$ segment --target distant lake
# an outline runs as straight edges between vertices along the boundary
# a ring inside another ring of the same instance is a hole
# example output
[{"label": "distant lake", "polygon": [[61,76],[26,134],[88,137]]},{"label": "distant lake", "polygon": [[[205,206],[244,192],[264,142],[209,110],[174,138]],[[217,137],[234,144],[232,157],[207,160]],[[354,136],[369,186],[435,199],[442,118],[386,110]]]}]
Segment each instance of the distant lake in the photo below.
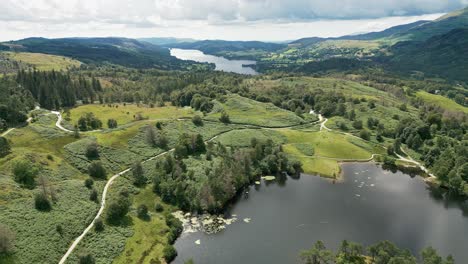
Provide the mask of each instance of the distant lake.
[{"label": "distant lake", "polygon": [[245,67],[242,65],[252,65],[256,64],[256,61],[248,60],[229,60],[225,58],[212,55],[205,54],[198,50],[176,49],[174,48],[170,50],[171,55],[179,59],[184,60],[190,60],[198,62],[214,63],[216,66],[215,70],[228,72],[232,72],[241,74],[254,75],[259,74],[253,68],[249,67]]},{"label": "distant lake", "polygon": [[[180,264],[192,257],[195,263],[212,263],[235,264],[242,263],[271,264],[298,263],[298,255],[301,250],[310,248],[318,240],[322,240],[328,248],[336,249],[344,239],[361,243],[365,246],[384,240],[389,240],[402,248],[407,248],[417,255],[423,247],[432,246],[442,255],[452,254],[455,258],[456,263],[468,263],[468,202],[447,198],[437,189],[432,189],[419,177],[412,177],[407,174],[383,170],[379,165],[371,163],[348,163],[343,165],[344,181],[337,183],[319,177],[303,175],[298,179],[287,178],[279,182],[266,183],[262,181],[261,185],[251,186],[245,196],[241,197],[227,211],[228,215],[236,214],[238,220],[219,233],[210,235],[203,233],[184,233],[175,243],[178,253],[175,263]],[[247,222],[243,221],[246,217],[251,219]],[[200,239],[200,245],[194,244]]]}]

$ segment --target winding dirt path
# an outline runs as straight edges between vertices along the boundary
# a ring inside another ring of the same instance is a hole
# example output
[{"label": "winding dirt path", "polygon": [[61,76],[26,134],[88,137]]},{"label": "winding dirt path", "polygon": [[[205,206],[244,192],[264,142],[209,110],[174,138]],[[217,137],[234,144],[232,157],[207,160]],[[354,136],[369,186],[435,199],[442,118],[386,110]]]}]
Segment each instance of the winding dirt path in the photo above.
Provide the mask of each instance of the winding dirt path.
[{"label": "winding dirt path", "polygon": [[324,130],[331,131],[331,129],[325,126],[325,124],[328,120],[329,119],[325,118],[320,114],[318,114],[320,125],[320,131]]},{"label": "winding dirt path", "polygon": [[[96,219],[98,219],[102,214],[105,208],[106,200],[108,191],[112,184],[117,178],[131,170],[131,168],[128,168],[112,176],[107,182],[104,188],[101,199],[101,205],[98,212],[92,221],[81,234],[81,235],[76,238],[63,256],[59,262],[59,264],[65,263],[67,259],[79,243],[85,236],[93,227],[95,223]],[[174,148],[173,148],[143,161],[142,164],[155,159],[174,151]],[[216,135],[205,141],[205,143],[211,141],[215,139],[220,135],[230,131],[226,131]]]},{"label": "winding dirt path", "polygon": [[[76,238],[63,256],[59,262],[59,264],[64,264],[73,251],[79,243],[85,236],[93,227],[96,221],[102,214],[105,208],[106,200],[108,191],[112,184],[117,178],[131,170],[132,169],[128,168],[112,176],[107,182],[104,188],[101,199],[101,205],[98,212],[92,221],[81,234],[81,235]],[[398,154],[397,155],[399,159],[405,161],[413,163],[417,165],[431,177],[435,177],[433,174],[429,173],[427,169],[418,162],[413,159],[407,154],[402,150],[402,152],[406,154],[408,158],[403,157]],[[321,158],[347,162],[348,161],[367,162],[373,160],[376,156],[381,154],[372,154],[370,158],[366,159],[344,159],[325,157],[317,157]],[[62,115],[56,111],[50,112],[57,115],[58,119],[56,123],[56,127],[66,132],[74,132],[65,128],[61,125],[62,119]],[[324,124],[329,120],[320,114],[319,113],[320,131],[325,130],[330,131],[334,131],[329,128]],[[143,161],[142,164],[155,159],[174,151],[174,148],[173,148]],[[228,130],[217,135],[205,141],[206,142],[212,141],[222,134],[232,131],[233,130]],[[340,133],[358,138],[364,140],[356,136],[349,133],[343,132],[338,132]],[[262,129],[273,129],[273,128],[258,126],[252,126]],[[318,122],[310,122],[312,124]],[[287,126],[282,128],[288,128]],[[10,131],[4,132],[6,133]]]},{"label": "winding dirt path", "polygon": [[[405,157],[395,152],[395,154],[398,158],[398,160],[406,162],[415,164],[417,166],[428,175],[430,179],[434,180],[438,178],[433,174],[423,165],[419,162],[413,159],[408,153],[404,151],[402,147],[400,147],[401,152],[407,156]],[[320,114],[317,116],[319,117],[320,125],[320,131],[325,130],[331,131],[333,130],[325,126],[325,124],[328,120],[329,119],[325,118]],[[366,141],[367,140],[365,140],[350,133],[338,131],[334,131],[336,132]],[[365,161],[371,161],[375,156],[380,154],[372,154],[371,158],[367,160],[362,160]],[[386,149],[386,147],[380,144],[379,145]],[[342,159],[342,161],[348,161],[346,160]],[[328,159],[326,158],[328,157],[321,157],[324,158]],[[329,159],[335,159],[333,158],[328,158]]]},{"label": "winding dirt path", "polygon": [[408,153],[404,151],[402,147],[400,147],[401,152],[405,154],[408,157],[404,157],[399,154],[395,152],[395,153],[399,159],[399,160],[415,164],[417,166],[429,176],[429,180],[430,179],[434,180],[438,178],[432,173],[423,165],[419,162],[413,159]]},{"label": "winding dirt path", "polygon": [[[13,128],[11,128],[6,131],[0,135],[0,136],[4,137],[5,136],[15,129],[16,129],[15,127]],[[28,124],[32,121],[32,117],[30,117],[26,120],[26,124]]]},{"label": "winding dirt path", "polygon": [[51,111],[51,113],[56,115],[58,119],[57,120],[55,126],[61,130],[69,133],[73,133],[73,131],[65,128],[61,125],[63,119],[61,113],[58,111]]}]

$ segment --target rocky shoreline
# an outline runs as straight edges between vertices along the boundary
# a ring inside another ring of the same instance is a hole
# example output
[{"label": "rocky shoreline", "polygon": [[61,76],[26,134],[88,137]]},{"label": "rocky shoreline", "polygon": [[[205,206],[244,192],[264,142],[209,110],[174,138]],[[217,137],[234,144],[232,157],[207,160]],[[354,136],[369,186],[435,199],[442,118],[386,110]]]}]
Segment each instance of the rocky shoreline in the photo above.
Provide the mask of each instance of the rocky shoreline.
[{"label": "rocky shoreline", "polygon": [[212,234],[217,233],[223,230],[228,226],[237,221],[237,216],[233,214],[231,218],[225,218],[221,215],[212,215],[208,214],[198,215],[189,213],[185,213],[182,211],[177,211],[172,214],[182,222],[183,228],[184,228],[183,233],[192,233],[201,231],[208,234]]}]

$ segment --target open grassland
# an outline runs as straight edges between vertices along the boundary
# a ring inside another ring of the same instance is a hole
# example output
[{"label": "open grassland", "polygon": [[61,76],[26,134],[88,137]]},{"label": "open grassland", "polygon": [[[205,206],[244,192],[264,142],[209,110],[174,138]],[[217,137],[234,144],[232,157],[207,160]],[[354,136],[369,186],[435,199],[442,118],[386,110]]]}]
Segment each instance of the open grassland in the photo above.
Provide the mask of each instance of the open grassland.
[{"label": "open grassland", "polygon": [[355,40],[327,40],[329,41],[325,41],[318,43],[317,47],[320,48],[345,48],[368,49],[366,50],[376,49],[380,47],[379,43],[375,41]]},{"label": "open grassland", "polygon": [[292,112],[282,109],[270,103],[263,103],[233,94],[227,96],[225,103],[216,102],[213,111],[205,118],[208,120],[218,120],[221,115],[221,112],[224,111],[228,114],[232,123],[249,124],[270,127],[283,127],[297,125],[305,122],[306,121]]},{"label": "open grassland", "polygon": [[12,60],[16,61],[30,65],[38,70],[44,71],[57,70],[66,70],[75,67],[79,67],[81,64],[81,62],[73,59],[61,56],[44,54],[40,53],[18,52],[6,52],[7,56]]},{"label": "open grassland", "polygon": [[451,111],[461,112],[468,113],[468,108],[458,104],[454,101],[450,99],[440,95],[431,94],[427,92],[423,91],[418,91],[416,94],[417,97],[422,99],[423,100],[427,103],[435,105],[440,107],[446,110]]},{"label": "open grassland", "polygon": [[276,144],[281,144],[286,142],[286,137],[280,133],[274,130],[258,129],[245,129],[243,130],[237,130],[228,132],[223,134],[218,137],[215,141],[222,143],[224,145],[228,146],[243,147],[247,147],[251,145],[252,138],[255,138],[260,141],[265,141],[269,139],[273,140]]},{"label": "open grassland", "polygon": [[89,133],[96,138],[100,145],[116,148],[124,148],[128,147],[129,140],[137,135],[142,127],[146,126],[146,125],[154,123],[150,121],[146,120],[139,122],[132,123],[122,126],[121,126],[116,129]]},{"label": "open grassland", "polygon": [[196,112],[190,108],[178,108],[173,106],[155,107],[150,107],[142,105],[139,106],[135,104],[114,104],[110,105],[104,104],[87,104],[70,109],[70,120],[67,122],[71,124],[76,124],[79,118],[83,116],[87,113],[94,113],[95,116],[103,122],[103,127],[107,127],[107,119],[115,119],[120,126],[137,120],[139,115],[143,119],[168,119],[187,118],[193,116]]},{"label": "open grassland", "polygon": [[290,91],[296,91],[300,92],[305,91],[312,91],[320,89],[324,91],[330,91],[342,93],[348,97],[355,98],[364,98],[368,100],[372,100],[385,102],[388,104],[397,104],[402,103],[397,98],[383,91],[353,81],[330,78],[318,78],[303,76],[299,77],[287,77],[276,79],[266,78],[248,79],[243,83],[252,91],[258,94],[276,94],[278,90]]},{"label": "open grassland", "polygon": [[371,153],[368,151],[351,143],[348,136],[332,132],[323,131],[319,132],[306,132],[290,130],[284,130],[279,131],[287,137],[287,145],[295,146],[298,144],[310,144],[315,150],[315,156],[341,159],[365,159],[370,157]]},{"label": "open grassland", "polygon": [[365,160],[371,158],[373,147],[362,140],[362,146],[357,145],[354,141],[360,139],[354,139],[353,137],[333,132],[322,131],[320,132],[307,132],[287,129],[279,130],[287,139],[287,143],[283,145],[284,151],[302,162],[304,172],[310,174],[319,174],[326,177],[337,177],[340,171],[339,162],[349,160]]}]

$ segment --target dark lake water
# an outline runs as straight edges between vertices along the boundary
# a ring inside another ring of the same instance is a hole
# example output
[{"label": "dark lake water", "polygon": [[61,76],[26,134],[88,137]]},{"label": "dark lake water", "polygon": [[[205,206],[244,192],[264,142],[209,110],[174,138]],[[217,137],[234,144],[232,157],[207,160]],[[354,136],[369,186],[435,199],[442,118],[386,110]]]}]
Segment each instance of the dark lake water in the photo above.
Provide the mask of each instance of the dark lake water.
[{"label": "dark lake water", "polygon": [[228,72],[232,72],[241,74],[254,75],[258,74],[253,68],[249,67],[245,67],[242,65],[252,65],[257,63],[255,61],[247,60],[229,60],[225,58],[206,54],[198,50],[174,49],[170,50],[171,55],[179,59],[184,60],[190,60],[200,62],[214,63],[216,66],[215,70]]},{"label": "dark lake water", "polygon": [[[177,240],[175,245],[179,254],[174,263],[182,263],[191,257],[198,264],[221,263],[225,264],[252,263],[260,264],[299,263],[298,255],[301,250],[309,248],[318,240],[324,241],[327,247],[336,249],[343,239],[359,242],[367,246],[382,240],[389,240],[401,247],[409,249],[415,253],[427,246],[434,246],[442,255],[453,254],[457,263],[468,263],[468,203],[453,199],[446,198],[438,191],[431,188],[419,177],[411,177],[405,173],[385,171],[378,165],[371,163],[350,163],[343,165],[344,181],[334,184],[330,181],[319,177],[303,175],[298,179],[288,178],[283,184],[262,182],[260,186],[251,186],[247,196],[241,198],[228,209],[228,213],[237,215],[238,220],[219,233],[208,235],[200,232],[184,234]],[[249,223],[244,222],[243,218],[251,218]],[[194,243],[200,239],[200,246]]]}]

